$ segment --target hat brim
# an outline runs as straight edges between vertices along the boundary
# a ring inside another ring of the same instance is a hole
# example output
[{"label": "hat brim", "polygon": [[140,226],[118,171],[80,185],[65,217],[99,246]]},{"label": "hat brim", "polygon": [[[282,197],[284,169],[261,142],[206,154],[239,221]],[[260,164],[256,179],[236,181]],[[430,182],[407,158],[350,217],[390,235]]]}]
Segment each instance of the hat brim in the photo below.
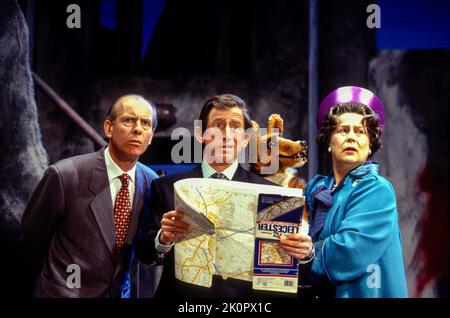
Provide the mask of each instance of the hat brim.
[{"label": "hat brim", "polygon": [[322,128],[323,123],[328,115],[330,109],[339,104],[354,103],[359,103],[367,106],[374,112],[377,117],[380,128],[383,131],[386,120],[386,113],[383,105],[380,99],[373,93],[367,89],[355,86],[346,86],[335,89],[321,103],[317,112],[316,119],[316,124],[318,129]]}]

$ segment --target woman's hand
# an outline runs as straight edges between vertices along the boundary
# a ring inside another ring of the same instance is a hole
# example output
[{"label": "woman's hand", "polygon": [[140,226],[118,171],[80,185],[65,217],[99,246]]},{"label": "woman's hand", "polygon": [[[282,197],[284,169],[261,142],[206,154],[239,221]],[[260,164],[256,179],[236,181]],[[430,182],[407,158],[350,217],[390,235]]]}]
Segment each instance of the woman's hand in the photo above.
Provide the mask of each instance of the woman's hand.
[{"label": "woman's hand", "polygon": [[280,239],[279,244],[282,248],[286,250],[289,255],[301,260],[310,256],[312,249],[313,244],[310,236],[306,235],[298,234],[294,234],[292,233],[287,235],[283,235]]}]

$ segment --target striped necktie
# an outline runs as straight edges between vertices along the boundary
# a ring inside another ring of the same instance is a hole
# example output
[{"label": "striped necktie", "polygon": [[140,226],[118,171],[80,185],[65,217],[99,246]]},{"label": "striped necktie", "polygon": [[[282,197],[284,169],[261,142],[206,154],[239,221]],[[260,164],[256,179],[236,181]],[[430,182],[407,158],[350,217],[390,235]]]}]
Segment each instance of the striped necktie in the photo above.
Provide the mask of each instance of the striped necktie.
[{"label": "striped necktie", "polygon": [[217,172],[213,174],[209,177],[211,178],[223,180],[230,180],[222,173],[217,173]]}]

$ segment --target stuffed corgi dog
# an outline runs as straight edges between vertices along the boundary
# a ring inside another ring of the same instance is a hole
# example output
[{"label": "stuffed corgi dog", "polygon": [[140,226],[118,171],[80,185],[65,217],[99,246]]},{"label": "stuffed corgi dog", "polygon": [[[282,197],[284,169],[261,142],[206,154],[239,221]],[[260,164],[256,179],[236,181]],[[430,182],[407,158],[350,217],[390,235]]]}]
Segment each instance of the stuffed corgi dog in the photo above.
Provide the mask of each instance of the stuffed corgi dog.
[{"label": "stuffed corgi dog", "polygon": [[[303,166],[307,160],[307,146],[305,141],[295,141],[288,139],[282,137],[283,129],[283,119],[277,114],[272,114],[268,120],[268,126],[266,135],[261,136],[259,126],[255,121],[252,121],[254,144],[256,144],[256,153],[252,156],[251,167],[253,171],[264,178],[284,187],[305,189],[306,185],[305,181],[298,177],[297,169]],[[307,234],[309,229],[308,213],[305,205],[302,221],[301,234]],[[278,167],[270,169],[277,157],[278,161]]]},{"label": "stuffed corgi dog", "polygon": [[[252,160],[252,170],[267,179],[277,184],[285,187],[298,188],[304,189],[306,185],[302,179],[298,178],[296,169],[301,167],[307,162],[307,147],[305,141],[294,141],[286,138],[282,138],[283,128],[283,119],[277,114],[272,114],[269,118],[267,131],[266,135],[260,136],[259,126],[256,122],[252,121],[252,125],[256,146],[256,160]],[[278,167],[276,170],[268,168],[274,162],[272,160],[278,156]],[[265,150],[260,148],[265,146]]]}]

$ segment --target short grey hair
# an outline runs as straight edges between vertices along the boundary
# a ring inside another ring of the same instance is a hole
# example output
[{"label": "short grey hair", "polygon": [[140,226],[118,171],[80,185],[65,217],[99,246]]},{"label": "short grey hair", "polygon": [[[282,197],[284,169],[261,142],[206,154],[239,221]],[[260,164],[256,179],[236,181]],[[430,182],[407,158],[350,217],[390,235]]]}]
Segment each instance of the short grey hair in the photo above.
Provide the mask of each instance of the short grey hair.
[{"label": "short grey hair", "polygon": [[111,121],[111,122],[115,120],[117,117],[117,110],[118,106],[122,105],[122,100],[126,98],[132,97],[132,98],[144,100],[146,102],[151,106],[152,112],[152,130],[155,131],[158,122],[157,117],[157,110],[156,106],[153,102],[141,95],[137,94],[128,94],[120,97],[113,103],[109,109],[107,116],[107,120]]}]

